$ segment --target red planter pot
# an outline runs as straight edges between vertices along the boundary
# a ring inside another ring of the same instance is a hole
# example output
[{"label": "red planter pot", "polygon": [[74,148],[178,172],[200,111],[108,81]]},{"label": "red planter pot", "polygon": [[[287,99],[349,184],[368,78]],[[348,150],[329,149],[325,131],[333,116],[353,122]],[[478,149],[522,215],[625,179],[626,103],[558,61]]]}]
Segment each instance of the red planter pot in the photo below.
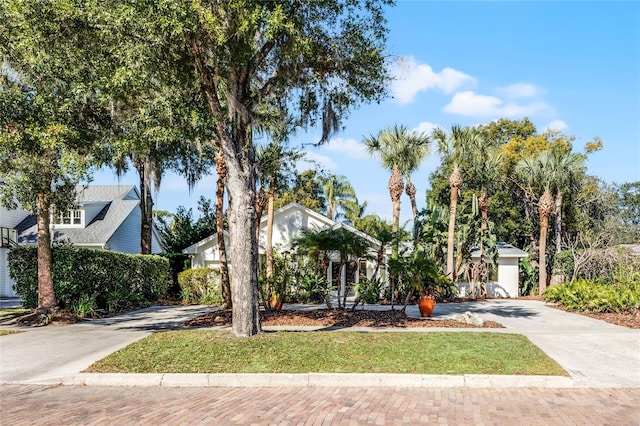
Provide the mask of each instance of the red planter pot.
[{"label": "red planter pot", "polygon": [[436,302],[434,298],[430,296],[421,296],[418,302],[418,306],[421,314],[424,317],[429,317],[432,313],[436,304]]}]

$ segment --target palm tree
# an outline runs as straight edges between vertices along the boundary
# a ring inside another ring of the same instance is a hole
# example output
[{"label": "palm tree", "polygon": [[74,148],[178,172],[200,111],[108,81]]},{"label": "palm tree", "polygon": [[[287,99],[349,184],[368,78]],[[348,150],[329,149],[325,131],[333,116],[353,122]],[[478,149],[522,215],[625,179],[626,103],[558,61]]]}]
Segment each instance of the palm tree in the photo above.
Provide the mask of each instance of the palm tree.
[{"label": "palm tree", "polygon": [[360,207],[354,189],[345,176],[332,174],[320,178],[326,207],[326,216],[332,220],[336,220],[342,216],[348,217],[359,216]]},{"label": "palm tree", "polygon": [[[404,181],[403,176],[408,178],[419,166],[428,153],[429,145],[429,139],[427,135],[415,132],[409,132],[405,126],[395,126],[391,128],[387,128],[379,132],[378,136],[371,136],[363,140],[369,154],[379,156],[384,167],[392,172],[388,184],[389,191],[393,206],[393,219],[392,226],[393,232],[397,234],[399,229],[400,205],[400,198],[404,189]],[[415,207],[415,186],[409,180],[407,186],[407,194],[410,196],[414,213],[414,226],[417,215],[417,207]],[[393,245],[392,257],[398,258],[398,243],[397,238]]]},{"label": "palm tree", "polygon": [[528,185],[528,192],[535,193],[538,188],[538,193],[542,192],[538,202],[538,208],[540,220],[539,251],[539,294],[542,295],[546,289],[547,278],[546,269],[546,245],[548,230],[548,220],[550,215],[554,209],[554,200],[551,191],[551,187],[554,176],[554,169],[551,151],[543,151],[536,156],[521,160],[516,166],[516,171]]},{"label": "palm tree", "polygon": [[[281,144],[279,139],[275,138],[270,144],[257,150],[256,154],[259,174],[258,179],[261,183],[260,194],[266,195],[267,218],[266,241],[266,274],[267,278],[271,278],[273,271],[273,248],[272,244],[273,226],[274,204],[275,194],[281,192],[288,188],[288,183],[295,175],[295,162],[303,156],[301,152],[295,149],[287,149]],[[259,217],[256,224],[257,230],[257,236],[259,236],[260,221]],[[261,214],[264,205],[259,205],[256,211]],[[260,203],[262,196],[257,198]]]},{"label": "palm tree", "polygon": [[562,251],[562,211],[563,195],[565,191],[573,189],[578,185],[578,177],[584,174],[584,156],[580,154],[574,153],[557,145],[551,149],[550,162],[552,170],[552,185],[555,190],[556,195],[555,200],[555,247],[556,253]]},{"label": "palm tree", "polygon": [[475,128],[471,127],[461,127],[454,124],[449,135],[441,128],[437,128],[432,135],[434,139],[438,142],[438,149],[440,153],[450,158],[453,163],[453,169],[449,179],[450,191],[450,207],[448,233],[447,254],[447,262],[446,273],[453,282],[456,278],[456,273],[454,263],[454,246],[456,213],[459,190],[463,182],[462,174],[460,170],[460,166],[478,146],[482,146],[483,140],[481,133]]}]

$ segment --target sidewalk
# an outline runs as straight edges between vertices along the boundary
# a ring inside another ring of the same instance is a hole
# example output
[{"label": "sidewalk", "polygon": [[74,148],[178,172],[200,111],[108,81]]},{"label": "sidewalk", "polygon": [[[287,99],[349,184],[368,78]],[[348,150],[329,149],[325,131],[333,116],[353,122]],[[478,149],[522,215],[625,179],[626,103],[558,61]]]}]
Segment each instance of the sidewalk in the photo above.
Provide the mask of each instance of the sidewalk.
[{"label": "sidewalk", "polygon": [[[466,311],[477,313],[484,319],[502,323],[506,329],[472,329],[478,332],[504,332],[524,334],[571,374],[571,378],[538,376],[497,376],[361,375],[315,374],[292,375],[270,374],[253,375],[245,374],[216,375],[200,374],[155,374],[142,375],[120,374],[84,374],[80,372],[99,359],[153,332],[173,328],[182,321],[216,309],[202,306],[172,306],[154,307],[114,317],[68,326],[29,329],[22,333],[0,337],[0,383],[154,386],[253,386],[257,387],[290,386],[344,386],[451,387],[511,387],[640,388],[640,330],[633,330],[551,308],[540,301],[512,300],[491,300],[477,303],[441,303],[436,308],[433,318],[449,318]],[[409,330],[426,332],[460,330],[427,328]],[[419,316],[416,306],[409,306],[406,312],[412,316]],[[378,309],[389,308],[376,306],[367,308]],[[357,329],[361,331],[375,331],[371,329]]]}]

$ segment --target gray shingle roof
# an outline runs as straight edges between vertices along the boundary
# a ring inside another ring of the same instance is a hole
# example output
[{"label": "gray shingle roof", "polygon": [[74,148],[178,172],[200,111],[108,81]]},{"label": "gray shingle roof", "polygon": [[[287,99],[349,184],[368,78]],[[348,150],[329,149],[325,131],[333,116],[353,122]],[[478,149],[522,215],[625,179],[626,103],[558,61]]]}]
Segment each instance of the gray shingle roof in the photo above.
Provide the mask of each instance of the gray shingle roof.
[{"label": "gray shingle roof", "polygon": [[[94,245],[102,245],[107,243],[111,237],[134,209],[139,206],[139,199],[123,199],[136,187],[132,185],[97,185],[80,189],[78,193],[78,203],[83,204],[93,202],[104,202],[108,203],[85,228],[65,228],[55,229],[51,239],[55,242],[67,241],[75,244]],[[35,244],[37,240],[37,224],[34,219],[35,214],[26,218],[19,226],[24,224],[30,226],[23,226],[18,238],[18,244]]]}]

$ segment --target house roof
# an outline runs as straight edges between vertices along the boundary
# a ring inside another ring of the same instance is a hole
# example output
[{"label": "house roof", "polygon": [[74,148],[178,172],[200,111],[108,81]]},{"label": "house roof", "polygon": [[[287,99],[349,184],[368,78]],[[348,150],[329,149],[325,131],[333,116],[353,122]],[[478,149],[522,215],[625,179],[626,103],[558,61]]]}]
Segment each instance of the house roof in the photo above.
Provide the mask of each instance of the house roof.
[{"label": "house roof", "polygon": [[[285,213],[291,210],[300,210],[309,216],[314,218],[319,221],[324,223],[328,226],[332,226],[336,224],[336,222],[319,213],[304,206],[296,202],[292,202],[274,211],[274,217]],[[261,226],[266,225],[268,218],[265,214],[261,218]]]},{"label": "house roof", "polygon": [[[381,242],[373,237],[363,232],[358,230],[347,224],[343,223],[338,223],[317,212],[310,209],[296,202],[292,202],[274,211],[274,217],[285,214],[293,210],[297,210],[314,219],[326,225],[326,229],[337,229],[342,228],[359,236],[373,245],[380,246]],[[217,234],[214,234],[202,240],[201,240],[186,248],[182,252],[186,254],[195,254],[198,248],[208,243],[217,238]],[[260,224],[261,228],[266,227],[268,217],[266,215],[261,218]],[[225,230],[225,235],[228,236],[228,234]],[[281,247],[283,250],[285,247]]]},{"label": "house roof", "polygon": [[[215,233],[201,240],[182,250],[182,253],[187,254],[196,254],[197,252],[197,248],[198,248],[212,241],[216,241],[217,239],[217,233]],[[228,231],[224,230],[223,235],[229,239],[229,235]]]},{"label": "house roof", "polygon": [[[502,242],[498,242],[496,243],[498,250],[498,256],[505,258],[524,258],[529,256],[528,253],[510,244]],[[478,247],[472,248],[470,253],[472,257],[477,257],[480,255]]]},{"label": "house roof", "polygon": [[[129,215],[139,204],[138,192],[134,185],[97,185],[86,187],[78,191],[77,201],[81,206],[93,203],[104,203],[105,205],[92,221],[83,228],[64,228],[54,229],[52,236],[52,241],[68,241],[75,244],[94,245],[105,245]],[[19,232],[18,243],[23,244],[35,244],[37,240],[37,222],[34,215],[30,215],[17,226]]]}]

